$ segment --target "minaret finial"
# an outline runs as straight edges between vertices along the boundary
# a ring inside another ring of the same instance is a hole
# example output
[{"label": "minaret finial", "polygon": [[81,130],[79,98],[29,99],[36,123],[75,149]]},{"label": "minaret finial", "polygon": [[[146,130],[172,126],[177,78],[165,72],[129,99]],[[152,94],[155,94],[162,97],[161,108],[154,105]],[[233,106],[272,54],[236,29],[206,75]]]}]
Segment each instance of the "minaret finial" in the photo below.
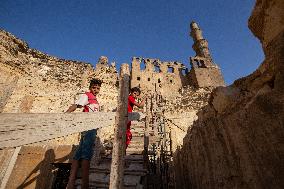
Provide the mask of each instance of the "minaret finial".
[{"label": "minaret finial", "polygon": [[197,23],[193,21],[192,23],[191,21],[190,28],[191,30],[190,35],[193,39],[194,42],[193,47],[193,48],[196,53],[196,55],[202,57],[211,59],[211,57],[208,46],[208,42],[204,39],[202,35],[202,31],[199,27]]}]

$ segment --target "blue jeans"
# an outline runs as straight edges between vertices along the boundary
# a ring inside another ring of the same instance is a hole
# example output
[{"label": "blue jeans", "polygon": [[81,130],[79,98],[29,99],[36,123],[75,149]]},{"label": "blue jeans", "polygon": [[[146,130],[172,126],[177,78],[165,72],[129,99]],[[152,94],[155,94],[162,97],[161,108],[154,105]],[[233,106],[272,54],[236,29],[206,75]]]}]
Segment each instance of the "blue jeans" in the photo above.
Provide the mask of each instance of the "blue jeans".
[{"label": "blue jeans", "polygon": [[90,161],[92,157],[93,153],[93,147],[95,140],[97,132],[97,129],[93,129],[82,133],[81,139],[78,148],[76,150],[75,154],[73,158],[73,159],[78,160],[85,159],[83,160],[88,160]]}]

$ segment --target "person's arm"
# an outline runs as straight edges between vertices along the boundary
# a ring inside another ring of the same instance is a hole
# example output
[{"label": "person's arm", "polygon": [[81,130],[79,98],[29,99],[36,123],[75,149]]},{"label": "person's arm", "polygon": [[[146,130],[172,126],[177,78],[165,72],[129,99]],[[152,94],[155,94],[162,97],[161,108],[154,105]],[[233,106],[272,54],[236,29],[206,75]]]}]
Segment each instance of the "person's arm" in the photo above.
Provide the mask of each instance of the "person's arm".
[{"label": "person's arm", "polygon": [[70,106],[66,112],[66,113],[70,113],[74,111],[78,108],[81,108],[82,106],[74,104]]},{"label": "person's arm", "polygon": [[145,102],[145,97],[141,99],[143,100],[139,103],[135,101],[133,103],[134,105],[140,108],[144,106]]},{"label": "person's arm", "polygon": [[80,96],[80,97],[75,104],[72,104],[65,113],[70,113],[74,111],[78,108],[81,108],[88,103],[88,99],[87,95],[84,94]]}]

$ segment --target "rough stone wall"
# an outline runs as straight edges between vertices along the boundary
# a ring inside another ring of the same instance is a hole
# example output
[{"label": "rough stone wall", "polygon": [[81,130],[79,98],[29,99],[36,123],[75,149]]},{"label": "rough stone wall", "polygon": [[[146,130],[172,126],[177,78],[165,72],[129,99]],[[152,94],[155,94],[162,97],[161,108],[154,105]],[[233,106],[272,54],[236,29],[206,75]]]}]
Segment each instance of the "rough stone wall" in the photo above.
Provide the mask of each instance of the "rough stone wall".
[{"label": "rough stone wall", "polygon": [[[91,66],[89,65],[85,68],[80,66],[80,64],[76,64],[62,60],[57,59],[28,48],[27,44],[19,40],[17,41],[20,43],[15,43],[15,37],[8,33],[1,31],[0,36],[1,34],[1,57],[0,61],[1,67],[1,81],[3,81],[1,88],[9,89],[9,96],[1,103],[6,105],[2,108],[2,112],[11,112],[15,113],[22,112],[62,112],[71,104],[77,92],[78,88],[76,85],[82,85],[80,81],[76,81],[76,77],[71,77],[73,72],[72,68],[79,73],[78,75],[84,74],[85,71],[90,71]],[[19,75],[17,81],[15,78],[12,86],[6,78],[12,78]],[[17,48],[18,48],[18,51],[12,51]]]},{"label": "rough stone wall", "polygon": [[[180,88],[188,83],[187,76],[181,71],[187,69],[182,63],[176,62],[163,62],[158,59],[141,58],[133,57],[132,61],[131,78],[131,85],[130,83],[131,88],[139,86],[146,94],[148,90],[152,92],[157,91],[161,93],[162,95],[166,96],[173,93],[177,93]],[[145,69],[141,71],[141,64],[145,64]]]},{"label": "rough stone wall", "polygon": [[164,111],[165,109],[164,115],[166,120],[166,124],[167,128],[171,131],[172,147],[172,152],[175,152],[177,148],[183,145],[183,139],[187,133],[187,130],[192,127],[194,121],[198,118],[197,113],[201,108],[207,105],[210,94],[214,88],[195,88],[191,86],[186,86],[181,88],[180,93],[176,96],[169,96],[164,99],[165,100]]},{"label": "rough stone wall", "polygon": [[0,112],[2,112],[14,90],[21,74],[17,74],[12,72],[13,71],[9,71],[9,68],[8,68],[3,65],[1,65],[1,72],[0,89]]},{"label": "rough stone wall", "polygon": [[222,71],[218,68],[212,68],[208,67],[210,68],[194,68],[190,71],[189,78],[191,84],[196,87],[205,87],[212,86],[210,87],[219,86],[225,86],[224,81],[221,72]]},{"label": "rough stone wall", "polygon": [[109,65],[107,57],[103,56],[102,55],[96,65],[96,69],[95,69],[93,74],[89,77],[100,78],[103,82],[100,92],[98,96],[98,99],[101,106],[101,111],[107,112],[109,111],[113,111],[115,110],[117,106],[118,90],[118,75],[116,70],[115,63],[113,62]]},{"label": "rough stone wall", "polygon": [[177,188],[197,188],[201,189],[224,188],[253,188],[257,189],[273,188],[277,189],[284,188],[284,183],[283,179],[284,171],[283,156],[284,148],[283,144],[284,132],[283,128],[284,118],[284,97],[283,93],[284,79],[284,47],[283,43],[284,39],[284,26],[283,22],[284,14],[284,3],[280,0],[257,0],[253,13],[249,20],[249,26],[253,32],[261,41],[265,55],[265,60],[255,72],[248,76],[238,80],[228,87],[220,87],[213,91],[207,106],[197,113],[198,118],[188,132],[184,139],[183,146],[176,151],[174,161],[176,185]]},{"label": "rough stone wall", "polygon": [[116,108],[117,88],[115,85],[117,81],[115,66],[111,66],[105,65],[105,67],[111,69],[100,70],[102,69],[94,69],[91,64],[81,62],[65,60],[50,56],[33,49],[30,49],[26,43],[7,32],[0,30],[0,87],[1,91],[0,98],[0,111],[17,113],[24,112],[38,113],[55,112],[64,112],[72,104],[79,94],[87,90],[88,90],[89,80],[93,77],[99,77],[104,80],[100,94],[98,98],[106,110],[110,110]]}]

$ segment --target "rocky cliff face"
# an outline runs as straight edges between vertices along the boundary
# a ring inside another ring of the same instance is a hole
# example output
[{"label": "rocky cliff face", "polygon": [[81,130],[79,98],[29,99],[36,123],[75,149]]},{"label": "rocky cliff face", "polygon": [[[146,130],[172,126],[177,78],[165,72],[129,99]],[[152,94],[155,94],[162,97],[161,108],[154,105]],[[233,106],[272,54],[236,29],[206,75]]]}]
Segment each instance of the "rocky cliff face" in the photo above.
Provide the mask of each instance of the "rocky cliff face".
[{"label": "rocky cliff face", "polygon": [[265,60],[255,72],[244,78],[237,80],[231,86],[225,87],[220,87],[214,90],[207,105],[197,114],[198,118],[188,132],[183,141],[184,145],[176,151],[174,160],[176,184],[177,188],[217,188],[284,188],[284,183],[283,179],[284,171],[283,155],[284,149],[284,131],[283,127],[284,119],[284,92],[283,88],[284,84],[284,26],[283,22],[284,18],[284,3],[280,0],[257,0],[254,10],[249,20],[249,27],[262,44],[265,55]]}]

